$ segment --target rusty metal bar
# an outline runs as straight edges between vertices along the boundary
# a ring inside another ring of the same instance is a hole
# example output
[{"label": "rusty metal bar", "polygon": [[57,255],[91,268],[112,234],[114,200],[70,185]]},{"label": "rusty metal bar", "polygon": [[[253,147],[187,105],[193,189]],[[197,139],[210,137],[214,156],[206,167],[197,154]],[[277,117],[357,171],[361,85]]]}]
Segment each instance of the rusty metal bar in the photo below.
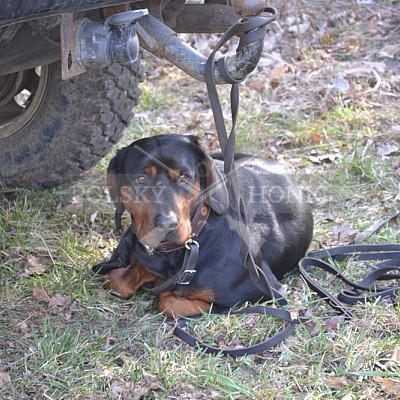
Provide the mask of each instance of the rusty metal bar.
[{"label": "rusty metal bar", "polygon": [[203,4],[199,5],[186,5],[182,12],[179,13],[176,18],[176,25],[170,27],[179,33],[223,33],[227,31],[229,27],[233,25],[240,17],[231,6],[215,4]]},{"label": "rusty metal bar", "polygon": [[[205,73],[206,57],[195,49],[183,42],[176,36],[176,32],[166,26],[149,14],[139,20],[137,24],[137,33],[139,37],[140,45],[145,49],[159,57],[166,59],[191,76],[200,81],[205,81],[204,77]],[[249,44],[232,56],[227,58],[225,64],[227,70],[231,76],[238,80],[244,79],[257,65],[263,49],[263,39]],[[215,69],[215,79],[217,84],[222,84],[227,83],[221,75],[216,66]]]}]

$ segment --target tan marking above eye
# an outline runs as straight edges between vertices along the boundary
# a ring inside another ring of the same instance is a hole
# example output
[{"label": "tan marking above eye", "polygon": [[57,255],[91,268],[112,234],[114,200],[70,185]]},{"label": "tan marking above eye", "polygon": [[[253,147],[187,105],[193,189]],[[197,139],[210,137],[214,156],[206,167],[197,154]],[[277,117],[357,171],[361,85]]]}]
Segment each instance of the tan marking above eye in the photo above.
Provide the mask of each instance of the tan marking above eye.
[{"label": "tan marking above eye", "polygon": [[155,176],[158,172],[157,167],[153,165],[149,165],[151,166],[148,166],[144,168],[144,172],[149,175]]},{"label": "tan marking above eye", "polygon": [[174,181],[181,175],[181,170],[178,168],[169,168],[168,171],[169,178]]}]

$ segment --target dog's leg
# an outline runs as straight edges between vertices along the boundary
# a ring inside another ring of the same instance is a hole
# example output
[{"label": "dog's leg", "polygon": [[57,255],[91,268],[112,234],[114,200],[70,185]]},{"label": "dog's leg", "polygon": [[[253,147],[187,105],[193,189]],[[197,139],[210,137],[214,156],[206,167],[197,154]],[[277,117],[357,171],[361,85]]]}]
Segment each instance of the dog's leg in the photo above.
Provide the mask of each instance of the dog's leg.
[{"label": "dog's leg", "polygon": [[159,278],[153,274],[138,263],[133,263],[126,268],[121,268],[113,270],[109,274],[105,276],[105,279],[108,283],[109,287],[112,291],[113,294],[123,299],[127,299],[134,295],[139,288],[145,283],[150,282],[154,282]]},{"label": "dog's leg", "polygon": [[200,291],[198,292],[190,293],[182,295],[172,292],[164,292],[159,294],[159,300],[158,309],[170,318],[187,317],[201,314],[203,312],[208,312],[215,297],[208,291]]},{"label": "dog's leg", "polygon": [[110,260],[105,262],[101,262],[97,264],[92,267],[92,272],[99,274],[104,275],[115,269],[128,267],[127,266],[131,263],[134,256],[133,251],[137,240],[134,234],[129,227],[124,233],[117,247],[113,252]]}]

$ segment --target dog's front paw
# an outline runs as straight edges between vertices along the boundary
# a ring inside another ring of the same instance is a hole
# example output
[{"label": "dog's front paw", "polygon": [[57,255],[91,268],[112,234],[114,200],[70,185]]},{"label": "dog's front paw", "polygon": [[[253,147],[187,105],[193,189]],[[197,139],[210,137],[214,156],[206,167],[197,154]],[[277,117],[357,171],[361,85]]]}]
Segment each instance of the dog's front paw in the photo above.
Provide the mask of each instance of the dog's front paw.
[{"label": "dog's front paw", "polygon": [[101,275],[105,275],[109,273],[111,271],[115,269],[121,268],[124,266],[122,266],[120,261],[109,261],[107,262],[103,262],[96,264],[92,267],[92,272],[95,274]]},{"label": "dog's front paw", "polygon": [[132,279],[134,275],[132,272],[132,268],[125,268],[115,269],[111,271],[104,278],[106,282],[110,294],[121,299],[128,299],[134,295],[137,289],[135,279]]}]

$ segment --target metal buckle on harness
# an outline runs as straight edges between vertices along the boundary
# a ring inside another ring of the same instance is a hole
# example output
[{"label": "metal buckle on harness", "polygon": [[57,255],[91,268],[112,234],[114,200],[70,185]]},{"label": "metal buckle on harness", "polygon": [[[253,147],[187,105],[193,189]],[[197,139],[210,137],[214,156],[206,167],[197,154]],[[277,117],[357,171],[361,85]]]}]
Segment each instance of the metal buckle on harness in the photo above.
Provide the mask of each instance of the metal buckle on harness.
[{"label": "metal buckle on harness", "polygon": [[151,247],[147,245],[143,244],[144,247],[147,252],[150,256],[154,256],[154,248]]},{"label": "metal buckle on harness", "polygon": [[195,245],[199,247],[199,244],[195,239],[196,236],[194,235],[190,237],[185,243],[185,247],[187,250],[191,250],[190,244],[191,245]]},{"label": "metal buckle on harness", "polygon": [[[193,279],[196,273],[196,266],[198,254],[199,243],[195,240],[196,236],[192,234],[189,239],[185,243],[185,247],[188,253],[185,256],[189,255],[186,265],[188,267],[192,267],[183,271],[179,279],[178,283],[182,285],[189,285]],[[192,252],[194,247],[197,247],[196,251]]]},{"label": "metal buckle on harness", "polygon": [[193,279],[196,273],[196,270],[185,270],[180,278],[178,283],[182,285],[189,285]]}]

